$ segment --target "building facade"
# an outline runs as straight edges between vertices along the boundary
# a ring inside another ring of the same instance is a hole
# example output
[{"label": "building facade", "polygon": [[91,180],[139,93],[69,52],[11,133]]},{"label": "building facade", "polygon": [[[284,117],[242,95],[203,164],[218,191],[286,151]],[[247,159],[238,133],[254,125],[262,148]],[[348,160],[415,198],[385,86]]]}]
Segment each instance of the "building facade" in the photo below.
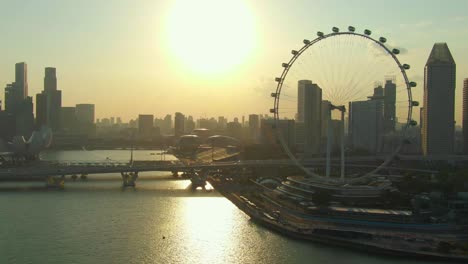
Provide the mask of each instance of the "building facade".
[{"label": "building facade", "polygon": [[432,50],[425,67],[424,78],[424,104],[422,132],[422,149],[424,155],[449,155],[454,153],[454,146],[455,124],[454,118],[455,100],[456,66],[455,62],[446,43],[436,43]]}]

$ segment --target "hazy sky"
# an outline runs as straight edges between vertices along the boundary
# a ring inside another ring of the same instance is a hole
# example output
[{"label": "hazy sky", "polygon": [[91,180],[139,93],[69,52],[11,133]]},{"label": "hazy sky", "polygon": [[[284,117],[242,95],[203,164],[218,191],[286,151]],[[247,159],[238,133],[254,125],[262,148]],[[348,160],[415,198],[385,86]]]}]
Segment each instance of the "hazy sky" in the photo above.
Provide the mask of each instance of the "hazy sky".
[{"label": "hazy sky", "polygon": [[447,42],[457,64],[456,121],[461,124],[462,78],[468,76],[468,14],[468,0],[437,1],[429,0],[358,1],[318,0],[291,1],[277,0],[236,1],[232,0],[189,0],[183,1],[77,0],[0,0],[0,52],[0,84],[2,88],[14,80],[14,63],[26,61],[29,68],[29,93],[34,96],[43,89],[44,67],[57,67],[58,85],[62,92],[64,107],[80,103],[95,103],[97,118],[119,116],[126,120],[134,118],[140,113],[149,113],[161,116],[178,111],[191,114],[195,117],[224,115],[231,118],[252,113],[267,113],[273,104],[269,95],[275,88],[274,78],[282,72],[281,63],[290,59],[290,50],[299,48],[304,38],[313,39],[316,31],[330,32],[333,25],[344,29],[349,25],[355,26],[359,32],[368,27],[375,35],[388,37],[390,45],[405,48],[408,52],[399,56],[401,61],[413,65],[408,76],[419,83],[414,98],[422,102],[423,76],[424,65],[434,42]]}]

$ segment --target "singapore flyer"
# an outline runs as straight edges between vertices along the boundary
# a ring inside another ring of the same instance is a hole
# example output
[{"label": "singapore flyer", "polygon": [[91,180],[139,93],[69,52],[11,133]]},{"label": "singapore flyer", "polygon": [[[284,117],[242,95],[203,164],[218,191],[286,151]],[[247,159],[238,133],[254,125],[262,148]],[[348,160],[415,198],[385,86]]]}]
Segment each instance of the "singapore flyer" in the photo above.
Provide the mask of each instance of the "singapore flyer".
[{"label": "singapore flyer", "polygon": [[[418,85],[408,79],[406,72],[411,66],[400,62],[398,56],[406,50],[391,47],[385,37],[374,37],[371,30],[365,29],[360,33],[350,25],[345,32],[334,26],[331,33],[317,32],[315,39],[304,39],[301,47],[291,50],[291,59],[282,64],[283,70],[275,79],[277,83],[276,91],[271,94],[274,100],[274,104],[270,112],[274,114],[275,120],[274,126],[278,139],[287,155],[311,178],[322,181],[348,183],[362,180],[376,175],[392,161],[404,145],[408,144],[407,131],[417,123],[412,119],[412,109],[420,104],[412,99],[412,89]],[[294,133],[285,133],[286,123],[294,120]]]}]

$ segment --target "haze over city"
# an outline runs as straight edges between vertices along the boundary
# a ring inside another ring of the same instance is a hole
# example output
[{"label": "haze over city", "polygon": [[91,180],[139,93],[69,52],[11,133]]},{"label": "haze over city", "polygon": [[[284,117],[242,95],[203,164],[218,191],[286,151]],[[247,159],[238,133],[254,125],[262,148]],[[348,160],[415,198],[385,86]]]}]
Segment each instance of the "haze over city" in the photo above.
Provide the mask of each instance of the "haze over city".
[{"label": "haze over city", "polygon": [[0,52],[0,196],[0,263],[379,263],[425,264],[429,261],[468,261],[468,20],[466,0],[434,1],[262,0],[99,0],[35,0],[13,1],[0,0]]},{"label": "haze over city", "polygon": [[[136,3],[125,1],[48,1],[2,2],[0,12],[3,18],[0,27],[0,33],[9,40],[0,43],[0,49],[5,50],[0,67],[0,82],[2,86],[14,79],[14,64],[24,60],[28,65],[29,92],[32,96],[42,90],[44,67],[57,67],[58,88],[63,91],[63,106],[72,106],[78,103],[92,103],[96,105],[96,118],[120,116],[125,120],[134,119],[139,113],[152,114],[158,117],[178,111],[200,117],[223,115],[230,118],[256,113],[267,113],[272,104],[269,94],[275,87],[274,76],[281,74],[281,63],[290,59],[290,49],[301,47],[303,38],[313,37],[316,31],[327,31],[333,26],[344,28],[350,24],[359,29],[370,28],[375,35],[386,36],[390,45],[401,49],[400,60],[413,66],[407,75],[420,85],[413,92],[415,100],[422,102],[423,72],[425,63],[434,42],[444,42],[448,44],[457,65],[456,100],[456,122],[461,125],[461,97],[463,73],[468,71],[466,44],[468,40],[467,17],[464,11],[468,5],[465,1],[452,1],[441,10],[438,1],[362,1],[358,3],[334,1],[296,1],[292,3],[281,1],[219,1],[209,0],[197,1],[196,5],[191,1],[140,1]],[[413,113],[414,120],[419,120],[419,113]],[[218,23],[209,23],[212,18]]]}]

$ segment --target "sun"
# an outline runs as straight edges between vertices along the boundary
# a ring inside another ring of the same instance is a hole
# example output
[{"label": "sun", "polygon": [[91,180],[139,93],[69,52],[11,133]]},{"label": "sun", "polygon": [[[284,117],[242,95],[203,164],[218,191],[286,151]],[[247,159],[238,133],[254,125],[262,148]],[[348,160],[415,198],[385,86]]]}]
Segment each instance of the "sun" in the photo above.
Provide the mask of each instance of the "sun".
[{"label": "sun", "polygon": [[230,71],[246,62],[249,57],[253,52],[255,41],[255,33],[253,16],[245,0],[177,0],[173,5],[167,21],[167,31],[168,43],[171,51],[177,60],[194,71],[201,73],[206,73],[210,74]]}]

